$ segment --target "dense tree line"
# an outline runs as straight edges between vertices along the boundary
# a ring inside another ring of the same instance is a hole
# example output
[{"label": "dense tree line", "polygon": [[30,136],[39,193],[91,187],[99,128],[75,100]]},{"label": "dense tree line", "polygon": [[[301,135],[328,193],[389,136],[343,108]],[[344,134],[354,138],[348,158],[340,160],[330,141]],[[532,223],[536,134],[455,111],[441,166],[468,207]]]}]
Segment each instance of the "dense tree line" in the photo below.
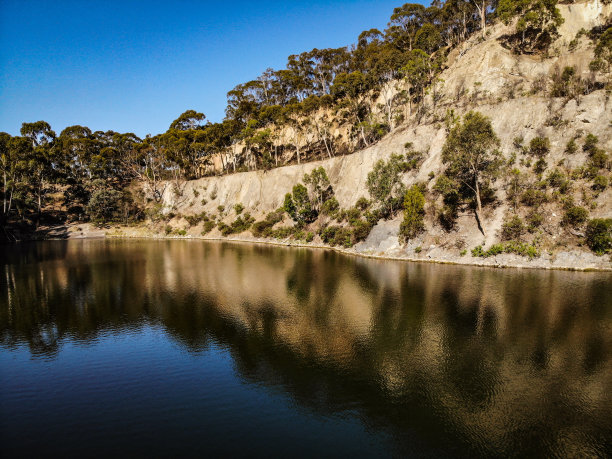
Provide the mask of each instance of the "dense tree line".
[{"label": "dense tree line", "polygon": [[[2,225],[11,217],[33,216],[37,225],[50,193],[62,189],[72,217],[84,218],[111,215],[115,218],[138,218],[139,212],[126,186],[135,179],[145,183],[149,199],[160,200],[165,187],[171,182],[179,194],[181,181],[203,176],[216,158],[218,168],[223,172],[279,166],[288,161],[301,161],[318,157],[330,157],[370,145],[408,116],[418,113],[429,89],[435,92],[436,76],[441,71],[448,51],[476,33],[485,34],[488,25],[497,18],[510,22],[519,17],[515,35],[507,40],[516,52],[529,52],[547,45],[561,20],[554,0],[434,0],[430,6],[408,3],[394,9],[386,30],[371,29],[360,33],[354,45],[340,48],[315,49],[288,57],[286,69],[268,69],[255,79],[238,85],[227,93],[226,117],[222,122],[208,123],[204,114],[189,109],[173,121],[166,132],[142,139],[131,133],[95,131],[80,125],[67,127],[58,136],[47,122],[24,123],[19,136],[0,133],[0,164],[2,176]],[[340,139],[333,131],[339,126],[349,127],[349,139]],[[383,100],[377,115],[373,113],[373,100]],[[600,62],[609,56],[602,50]],[[292,133],[281,137],[281,131]]]}]

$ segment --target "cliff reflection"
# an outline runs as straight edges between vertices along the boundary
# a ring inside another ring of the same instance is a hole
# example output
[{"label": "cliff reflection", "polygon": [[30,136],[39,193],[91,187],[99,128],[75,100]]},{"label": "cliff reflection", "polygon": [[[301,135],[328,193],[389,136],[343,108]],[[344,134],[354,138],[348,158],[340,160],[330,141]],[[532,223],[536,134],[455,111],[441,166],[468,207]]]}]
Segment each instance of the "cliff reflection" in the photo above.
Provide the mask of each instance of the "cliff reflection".
[{"label": "cliff reflection", "polygon": [[39,243],[7,250],[1,264],[0,299],[0,345],[6,348],[27,345],[34,357],[55,358],[67,341],[87,344],[103,336],[151,325],[161,326],[189,352],[203,352],[211,342],[228,348],[243,378],[283,389],[304,405],[329,415],[355,410],[369,426],[388,428],[401,443],[414,445],[417,439],[457,453],[468,450],[487,455],[566,453],[600,455],[611,448],[612,428],[604,419],[612,419],[612,279],[610,274],[501,270],[364,260],[322,251],[188,241],[140,242],[118,241]]}]

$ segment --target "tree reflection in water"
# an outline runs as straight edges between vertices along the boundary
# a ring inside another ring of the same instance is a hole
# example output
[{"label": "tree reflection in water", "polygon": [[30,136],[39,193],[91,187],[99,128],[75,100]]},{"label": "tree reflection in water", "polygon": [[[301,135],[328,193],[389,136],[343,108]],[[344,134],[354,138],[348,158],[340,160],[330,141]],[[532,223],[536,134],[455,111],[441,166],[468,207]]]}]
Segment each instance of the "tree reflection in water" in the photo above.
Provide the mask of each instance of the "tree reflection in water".
[{"label": "tree reflection in water", "polygon": [[608,273],[579,273],[529,270],[504,270],[381,261],[342,256],[332,252],[198,241],[61,241],[6,247],[0,266],[0,344],[8,350],[27,345],[34,358],[55,359],[65,342],[89,344],[101,337],[136,331],[151,325],[160,326],[189,353],[202,353],[213,342],[230,351],[239,375],[247,381],[280,389],[314,412],[329,415],[354,411],[372,429],[386,429],[407,452],[420,442],[445,453],[489,455],[603,454],[611,450],[612,388],[612,276]]}]

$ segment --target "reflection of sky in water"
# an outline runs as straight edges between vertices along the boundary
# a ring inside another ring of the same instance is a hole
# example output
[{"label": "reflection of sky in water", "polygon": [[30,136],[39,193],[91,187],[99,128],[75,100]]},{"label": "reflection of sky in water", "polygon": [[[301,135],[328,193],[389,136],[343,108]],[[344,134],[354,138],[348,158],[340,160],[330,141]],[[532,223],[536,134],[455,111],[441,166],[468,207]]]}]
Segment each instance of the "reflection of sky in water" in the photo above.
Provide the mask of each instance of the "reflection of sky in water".
[{"label": "reflection of sky in water", "polygon": [[110,455],[118,451],[165,453],[196,450],[228,454],[242,451],[288,453],[299,443],[305,455],[330,452],[500,455],[601,453],[611,446],[612,367],[609,349],[612,342],[612,276],[608,273],[578,273],[522,270],[501,270],[380,261],[341,256],[330,252],[193,241],[73,241],[15,246],[5,252],[0,299],[0,376],[2,380],[0,439],[10,446],[22,440],[40,449],[86,451],[94,445]]}]

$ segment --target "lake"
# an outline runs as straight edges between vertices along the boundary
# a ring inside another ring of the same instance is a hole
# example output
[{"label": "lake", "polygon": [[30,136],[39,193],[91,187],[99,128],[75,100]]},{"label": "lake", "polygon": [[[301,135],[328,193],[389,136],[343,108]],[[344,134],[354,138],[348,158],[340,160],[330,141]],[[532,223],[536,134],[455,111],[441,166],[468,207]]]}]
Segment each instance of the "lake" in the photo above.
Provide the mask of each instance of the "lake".
[{"label": "lake", "polygon": [[0,453],[3,457],[178,456],[372,456],[445,457],[606,456],[612,449],[612,274],[484,268],[364,259],[321,250],[201,241],[92,240],[27,243],[0,247]]}]

